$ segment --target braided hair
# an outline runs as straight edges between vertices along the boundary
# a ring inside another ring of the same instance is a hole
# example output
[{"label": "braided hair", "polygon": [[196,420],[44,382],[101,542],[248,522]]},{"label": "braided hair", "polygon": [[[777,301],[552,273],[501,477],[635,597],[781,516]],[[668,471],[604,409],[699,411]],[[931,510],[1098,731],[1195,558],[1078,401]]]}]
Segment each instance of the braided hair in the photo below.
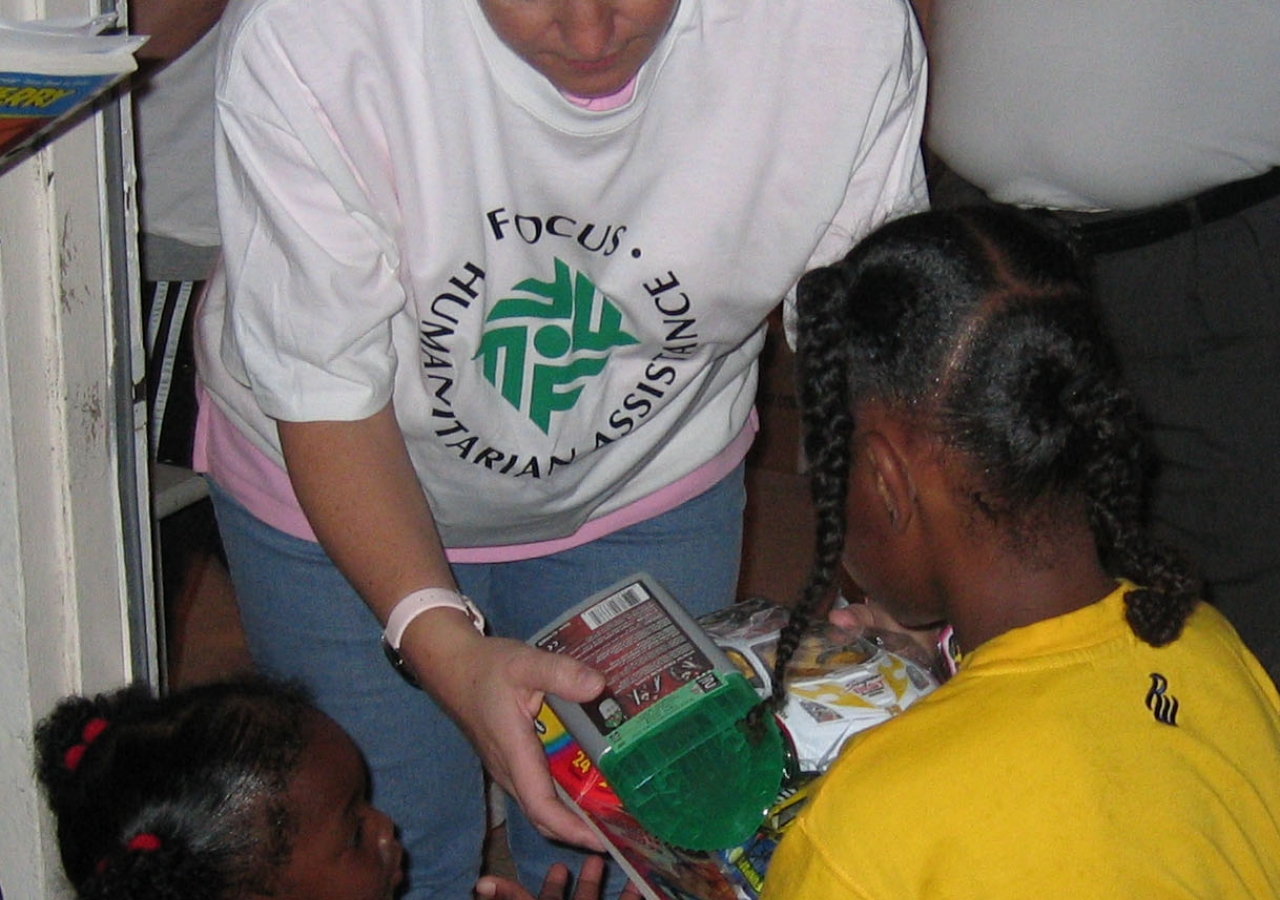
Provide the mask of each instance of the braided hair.
[{"label": "braided hair", "polygon": [[86,900],[229,900],[252,892],[269,893],[274,872],[288,860],[293,830],[284,796],[305,744],[305,721],[313,707],[302,688],[255,675],[189,688],[159,699],[142,685],[92,697],[74,696],[63,699],[35,729],[37,775],[55,817],[62,865],[79,898]]},{"label": "braided hair", "polygon": [[797,366],[804,443],[816,520],[816,555],[806,584],[778,641],[773,701],[781,702],[785,669],[809,621],[829,604],[837,583],[845,535],[845,508],[855,410],[866,401],[880,401],[922,419],[970,473],[966,491],[973,513],[1001,526],[1015,547],[1033,545],[1035,523],[1057,511],[1085,508],[1099,556],[1108,573],[1144,585],[1126,595],[1126,619],[1139,639],[1158,647],[1175,639],[1198,597],[1198,586],[1178,554],[1152,540],[1143,520],[1149,461],[1138,404],[1124,383],[1093,304],[1083,261],[1068,236],[1048,219],[1008,208],[987,206],[920,213],[890,222],[862,241],[841,262],[806,273],[798,285]]}]

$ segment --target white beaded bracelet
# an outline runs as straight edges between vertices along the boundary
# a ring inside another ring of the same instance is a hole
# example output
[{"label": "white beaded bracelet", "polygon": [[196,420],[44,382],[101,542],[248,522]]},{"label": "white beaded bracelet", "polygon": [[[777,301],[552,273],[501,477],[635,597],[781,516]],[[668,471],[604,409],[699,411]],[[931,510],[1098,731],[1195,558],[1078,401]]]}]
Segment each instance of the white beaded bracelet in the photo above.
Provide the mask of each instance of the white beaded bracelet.
[{"label": "white beaded bracelet", "polygon": [[382,645],[388,660],[398,673],[413,685],[418,687],[418,682],[404,661],[399,650],[404,633],[413,620],[431,610],[439,608],[453,608],[465,613],[479,632],[483,634],[485,627],[485,617],[470,599],[451,589],[434,587],[415,591],[403,598],[393,607],[382,635]]}]

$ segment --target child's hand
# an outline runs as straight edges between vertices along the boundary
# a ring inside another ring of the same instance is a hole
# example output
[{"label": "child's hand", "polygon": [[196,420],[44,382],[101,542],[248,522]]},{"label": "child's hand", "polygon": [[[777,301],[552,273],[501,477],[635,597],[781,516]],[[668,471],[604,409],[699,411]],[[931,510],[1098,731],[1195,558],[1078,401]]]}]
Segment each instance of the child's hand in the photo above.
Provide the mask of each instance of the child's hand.
[{"label": "child's hand", "polygon": [[[571,900],[600,900],[605,861],[603,857],[593,855],[584,862],[575,886]],[[485,876],[480,879],[475,888],[476,895],[487,900],[536,900],[533,896],[516,882],[494,876]],[[548,870],[537,900],[566,900],[565,894],[570,875],[568,867],[558,862]],[[640,893],[633,884],[627,883],[619,900],[639,900]]]},{"label": "child's hand", "polygon": [[844,630],[858,632],[870,629],[905,635],[931,656],[937,652],[939,634],[943,626],[941,624],[922,629],[907,628],[899,623],[881,606],[871,601],[865,601],[830,610],[827,618],[831,624]]}]

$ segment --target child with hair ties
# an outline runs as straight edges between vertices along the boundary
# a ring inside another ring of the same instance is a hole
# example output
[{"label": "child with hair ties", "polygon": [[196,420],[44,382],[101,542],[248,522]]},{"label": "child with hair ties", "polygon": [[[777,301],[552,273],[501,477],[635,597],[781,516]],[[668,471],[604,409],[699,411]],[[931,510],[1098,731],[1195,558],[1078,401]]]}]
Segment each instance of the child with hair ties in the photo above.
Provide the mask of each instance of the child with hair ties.
[{"label": "child with hair ties", "polygon": [[[351,739],[334,721],[314,707],[303,687],[257,676],[244,677],[188,688],[159,699],[141,685],[93,697],[64,698],[36,730],[37,773],[56,820],[59,850],[66,875],[80,900],[245,900],[267,896],[283,900],[391,900],[403,879],[402,851],[391,819],[370,804],[367,767]],[[494,900],[534,900],[518,883],[486,875],[476,887],[480,896]],[[599,898],[604,859],[589,856],[576,883],[572,900]],[[549,871],[538,900],[562,900],[570,875],[561,863]]]},{"label": "child with hair ties", "polygon": [[807,273],[799,285],[798,366],[806,450],[818,523],[818,548],[809,583],[779,644],[781,673],[806,622],[826,606],[844,571],[869,600],[831,618],[891,621],[917,631],[949,623],[963,655],[956,675],[901,715],[851,739],[781,843],[768,869],[763,900],[1006,898],[1274,898],[1280,896],[1280,696],[1223,616],[1198,598],[1196,584],[1177,555],[1151,540],[1143,525],[1144,466],[1142,422],[1097,322],[1081,260],[1051,226],[1008,209],[927,212],[893,221],[857,245],[842,262]]}]

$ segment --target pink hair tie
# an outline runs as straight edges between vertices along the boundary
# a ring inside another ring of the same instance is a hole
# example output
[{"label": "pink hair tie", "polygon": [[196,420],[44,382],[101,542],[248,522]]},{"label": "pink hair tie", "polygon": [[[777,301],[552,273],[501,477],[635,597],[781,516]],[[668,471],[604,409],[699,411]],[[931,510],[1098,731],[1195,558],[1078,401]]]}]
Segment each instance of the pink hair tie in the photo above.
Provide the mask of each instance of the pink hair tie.
[{"label": "pink hair tie", "polygon": [[152,833],[144,832],[136,835],[126,844],[126,851],[149,852],[153,852],[161,849],[161,842],[158,836]]},{"label": "pink hair tie", "polygon": [[[125,846],[126,852],[154,852],[160,849],[162,845],[160,838],[153,833],[143,832],[136,835],[127,842]],[[107,870],[111,862],[111,856],[104,856],[96,863],[95,872],[98,876],[102,876]]]},{"label": "pink hair tie", "polygon": [[87,722],[84,726],[81,733],[81,741],[68,749],[64,755],[64,764],[67,769],[72,772],[76,771],[89,745],[93,743],[108,727],[109,723],[105,718],[95,717]]}]

